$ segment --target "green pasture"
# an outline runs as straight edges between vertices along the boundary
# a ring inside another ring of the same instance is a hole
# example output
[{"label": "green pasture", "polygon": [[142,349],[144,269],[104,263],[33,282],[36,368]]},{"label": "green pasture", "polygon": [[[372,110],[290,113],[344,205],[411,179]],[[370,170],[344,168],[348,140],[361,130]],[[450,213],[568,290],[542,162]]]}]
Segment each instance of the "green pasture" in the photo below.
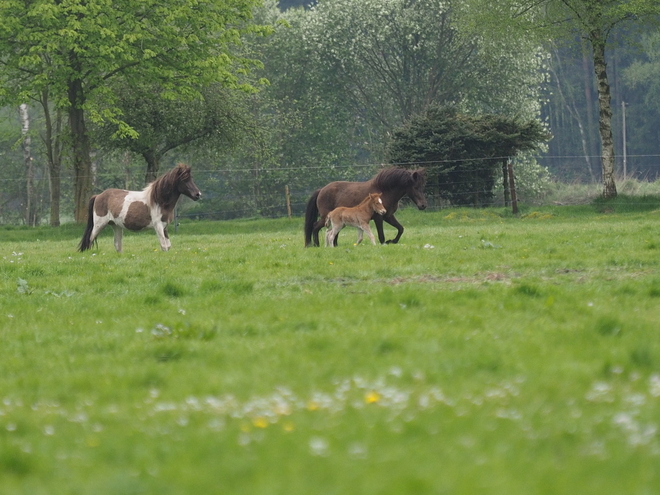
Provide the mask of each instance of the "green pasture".
[{"label": "green pasture", "polygon": [[349,227],[340,233],[339,248],[304,249],[301,219],[188,222],[172,233],[172,251],[160,252],[154,232],[124,236],[124,254],[115,254],[110,231],[99,239],[98,248],[84,254],[75,251],[83,228],[0,228],[0,494],[479,494],[653,494],[660,488],[660,209],[614,209],[599,205],[526,210],[517,218],[502,210],[401,211],[398,217],[406,228],[401,245],[353,245],[355,234]]}]

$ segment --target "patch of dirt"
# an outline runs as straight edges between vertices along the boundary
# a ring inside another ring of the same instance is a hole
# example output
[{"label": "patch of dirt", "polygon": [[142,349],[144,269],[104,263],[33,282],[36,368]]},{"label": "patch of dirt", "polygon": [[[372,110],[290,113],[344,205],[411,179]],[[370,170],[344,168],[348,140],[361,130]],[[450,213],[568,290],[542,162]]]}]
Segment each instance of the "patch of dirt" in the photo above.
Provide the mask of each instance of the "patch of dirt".
[{"label": "patch of dirt", "polygon": [[485,282],[503,282],[508,283],[511,278],[517,277],[517,275],[509,275],[499,272],[491,272],[487,273],[479,273],[472,277],[447,277],[428,275],[409,277],[397,277],[386,282],[390,285],[398,285],[406,283],[456,283],[477,284],[481,284]]}]

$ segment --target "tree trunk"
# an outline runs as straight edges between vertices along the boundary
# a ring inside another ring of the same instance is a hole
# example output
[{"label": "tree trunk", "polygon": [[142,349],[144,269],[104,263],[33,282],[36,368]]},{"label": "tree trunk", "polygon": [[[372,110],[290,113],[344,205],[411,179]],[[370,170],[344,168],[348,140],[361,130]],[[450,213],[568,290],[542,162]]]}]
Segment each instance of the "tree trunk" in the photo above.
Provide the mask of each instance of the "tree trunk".
[{"label": "tree trunk", "polygon": [[34,165],[33,158],[31,154],[31,138],[29,134],[29,119],[28,108],[26,104],[21,104],[19,107],[20,116],[21,120],[22,144],[26,173],[26,198],[25,221],[26,225],[33,226],[36,224],[36,200],[34,192]]},{"label": "tree trunk", "polygon": [[62,151],[61,142],[61,134],[62,114],[60,110],[56,111],[55,123],[53,120],[50,110],[49,95],[47,88],[42,94],[41,103],[44,111],[45,123],[45,135],[43,139],[46,149],[47,160],[49,175],[50,207],[50,225],[57,228],[60,224],[60,208],[61,186],[61,155]]},{"label": "tree trunk", "polygon": [[151,151],[149,151],[142,154],[147,164],[147,169],[145,175],[145,185],[148,184],[156,179],[158,175],[160,159],[160,155]]},{"label": "tree trunk", "polygon": [[596,29],[590,33],[590,40],[592,45],[594,61],[594,67],[597,80],[597,85],[599,104],[599,127],[601,142],[602,179],[603,183],[603,197],[606,199],[614,199],[617,195],[614,172],[615,172],[615,165],[614,144],[612,132],[612,120],[611,97],[606,68],[605,53],[605,40],[601,31]]},{"label": "tree trunk", "polygon": [[90,154],[90,146],[89,137],[86,127],[83,107],[85,100],[83,87],[81,79],[75,79],[69,82],[68,90],[69,108],[69,121],[72,137],[72,143],[74,178],[74,218],[77,223],[85,223],[87,219],[87,204],[93,190],[92,164]]}]

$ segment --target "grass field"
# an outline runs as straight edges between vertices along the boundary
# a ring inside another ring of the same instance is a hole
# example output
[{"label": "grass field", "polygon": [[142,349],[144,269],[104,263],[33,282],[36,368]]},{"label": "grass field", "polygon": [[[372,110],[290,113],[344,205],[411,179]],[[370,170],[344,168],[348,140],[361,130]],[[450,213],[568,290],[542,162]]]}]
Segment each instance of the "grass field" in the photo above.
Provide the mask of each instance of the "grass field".
[{"label": "grass field", "polygon": [[124,236],[124,255],[115,254],[110,233],[101,237],[96,251],[76,253],[81,228],[35,229],[0,227],[0,494],[380,494],[653,494],[660,488],[660,210],[621,211],[583,206],[528,210],[517,219],[501,210],[402,211],[398,216],[406,229],[400,245],[354,247],[354,229],[342,230],[338,249],[303,249],[302,219],[184,223],[172,238],[172,251],[160,252],[154,232]]}]

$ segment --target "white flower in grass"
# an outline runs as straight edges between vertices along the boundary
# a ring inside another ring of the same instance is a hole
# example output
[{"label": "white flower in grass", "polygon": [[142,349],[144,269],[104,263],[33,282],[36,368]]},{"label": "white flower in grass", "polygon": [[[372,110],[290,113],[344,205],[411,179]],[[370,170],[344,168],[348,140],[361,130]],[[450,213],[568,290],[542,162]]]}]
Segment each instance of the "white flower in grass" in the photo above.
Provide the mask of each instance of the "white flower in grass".
[{"label": "white flower in grass", "polygon": [[319,437],[312,437],[309,442],[310,451],[312,455],[319,456],[323,457],[329,455],[329,444],[327,440],[323,438]]},{"label": "white flower in grass", "polygon": [[652,374],[649,378],[649,393],[654,397],[660,397],[660,375],[658,374]]}]

